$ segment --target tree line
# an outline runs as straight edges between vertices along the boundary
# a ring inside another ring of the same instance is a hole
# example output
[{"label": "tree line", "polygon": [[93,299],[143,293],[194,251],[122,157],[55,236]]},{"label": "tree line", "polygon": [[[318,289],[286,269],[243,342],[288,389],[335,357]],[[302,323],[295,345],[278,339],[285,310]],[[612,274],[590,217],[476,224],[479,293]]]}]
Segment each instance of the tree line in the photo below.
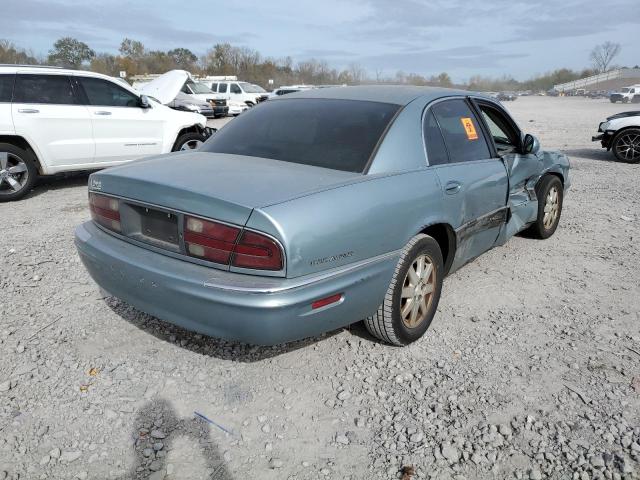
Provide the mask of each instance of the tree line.
[{"label": "tree line", "polygon": [[8,40],[0,40],[0,63],[57,65],[68,68],[85,69],[117,77],[121,71],[126,72],[127,78],[137,75],[161,73],[174,69],[184,69],[196,75],[234,75],[241,79],[269,88],[268,79],[274,80],[274,86],[293,84],[349,84],[388,83],[450,87],[454,86],[481,91],[525,90],[544,91],[551,89],[553,85],[567,82],[612,69],[612,62],[620,52],[620,44],[606,42],[593,48],[590,57],[593,67],[580,70],[562,68],[522,81],[517,80],[510,76],[496,77],[473,76],[464,84],[455,85],[448,73],[444,72],[427,77],[419,74],[399,71],[393,76],[386,75],[379,69],[371,73],[355,62],[342,69],[333,68],[326,60],[312,59],[296,62],[290,57],[275,58],[264,57],[256,50],[224,43],[215,44],[203,55],[199,57],[187,48],[176,48],[165,51],[148,49],[142,42],[127,37],[122,40],[117,54],[95,52],[86,43],[71,37],[62,37],[56,41],[46,57],[38,57],[31,52],[20,48]]}]

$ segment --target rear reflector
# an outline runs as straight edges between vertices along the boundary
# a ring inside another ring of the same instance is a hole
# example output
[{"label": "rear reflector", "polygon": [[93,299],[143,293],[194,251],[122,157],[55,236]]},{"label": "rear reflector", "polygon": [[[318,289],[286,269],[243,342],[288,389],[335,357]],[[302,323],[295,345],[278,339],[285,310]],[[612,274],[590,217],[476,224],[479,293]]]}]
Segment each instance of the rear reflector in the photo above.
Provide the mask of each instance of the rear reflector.
[{"label": "rear reflector", "polygon": [[339,302],[343,297],[343,293],[339,293],[334,295],[321,299],[315,301],[311,304],[312,309],[317,309]]},{"label": "rear reflector", "polygon": [[89,192],[89,200],[92,219],[97,223],[108,229],[120,232],[121,228],[119,208],[119,200],[106,196]]}]

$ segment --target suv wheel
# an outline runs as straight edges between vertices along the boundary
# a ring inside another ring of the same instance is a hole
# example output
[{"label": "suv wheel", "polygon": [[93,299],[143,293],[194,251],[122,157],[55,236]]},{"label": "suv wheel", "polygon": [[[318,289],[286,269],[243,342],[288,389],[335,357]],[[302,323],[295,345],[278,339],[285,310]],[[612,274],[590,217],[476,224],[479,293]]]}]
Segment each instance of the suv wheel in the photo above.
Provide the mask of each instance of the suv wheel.
[{"label": "suv wheel", "polygon": [[636,163],[640,162],[640,129],[631,128],[620,132],[614,137],[611,145],[614,154],[617,160],[628,163]]},{"label": "suv wheel", "polygon": [[196,150],[203,144],[206,139],[204,136],[198,133],[186,133],[177,138],[176,142],[172,151],[185,151]]},{"label": "suv wheel", "polygon": [[19,199],[28,193],[35,181],[38,174],[35,164],[35,159],[31,153],[11,144],[0,143],[0,202],[10,201]]}]

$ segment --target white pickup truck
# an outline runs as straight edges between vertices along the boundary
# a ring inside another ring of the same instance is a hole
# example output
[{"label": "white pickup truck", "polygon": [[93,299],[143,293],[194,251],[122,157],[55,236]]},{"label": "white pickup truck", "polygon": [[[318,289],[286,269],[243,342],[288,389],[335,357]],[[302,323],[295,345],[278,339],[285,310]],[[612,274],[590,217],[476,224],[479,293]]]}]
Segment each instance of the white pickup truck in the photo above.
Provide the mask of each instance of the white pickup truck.
[{"label": "white pickup truck", "polygon": [[625,87],[616,92],[612,92],[609,97],[611,103],[621,102],[622,103],[640,103],[640,84],[636,84],[631,86]]}]

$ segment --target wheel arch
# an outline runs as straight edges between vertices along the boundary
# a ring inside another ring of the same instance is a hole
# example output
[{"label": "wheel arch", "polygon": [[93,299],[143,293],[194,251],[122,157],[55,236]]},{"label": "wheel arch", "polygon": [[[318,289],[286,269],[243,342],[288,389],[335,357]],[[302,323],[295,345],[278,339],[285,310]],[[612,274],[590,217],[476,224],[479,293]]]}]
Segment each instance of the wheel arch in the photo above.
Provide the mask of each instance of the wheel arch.
[{"label": "wheel arch", "polygon": [[185,134],[190,133],[195,133],[203,135],[205,131],[199,124],[194,124],[189,126],[181,128],[175,136],[174,141],[171,147],[171,151],[174,150],[180,137]]},{"label": "wheel arch", "polygon": [[35,160],[37,169],[40,174],[45,174],[46,172],[38,154],[36,150],[32,146],[27,139],[22,136],[18,135],[0,135],[0,143],[6,143],[11,144],[17,147],[25,150],[32,154]]},{"label": "wheel arch", "polygon": [[454,260],[457,246],[457,239],[454,228],[452,226],[446,223],[432,223],[422,228],[418,233],[429,235],[434,238],[440,247],[443,257],[445,275],[447,275],[449,272]]}]

